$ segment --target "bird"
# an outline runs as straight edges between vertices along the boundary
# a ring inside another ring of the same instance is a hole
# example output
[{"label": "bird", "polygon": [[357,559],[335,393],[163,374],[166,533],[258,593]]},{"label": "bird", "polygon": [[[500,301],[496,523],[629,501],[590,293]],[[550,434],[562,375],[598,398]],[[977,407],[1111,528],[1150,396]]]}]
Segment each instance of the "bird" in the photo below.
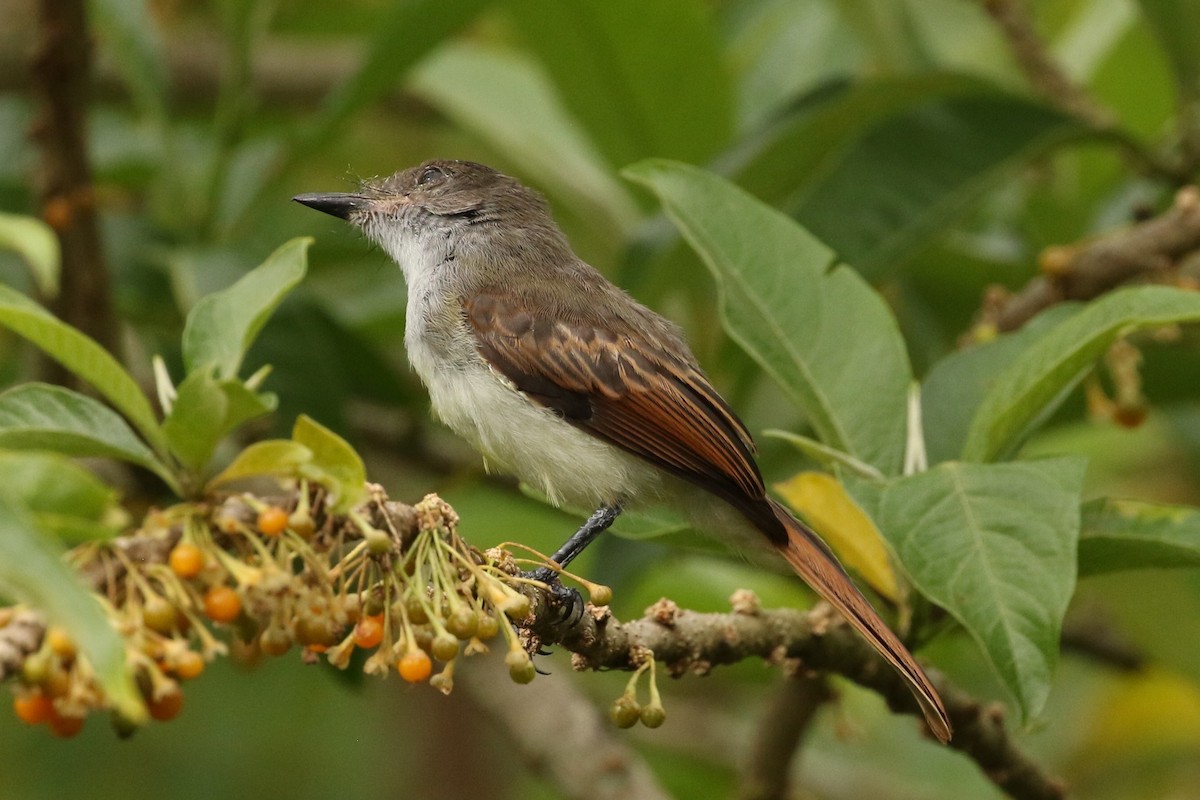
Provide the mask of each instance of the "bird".
[{"label": "bird", "polygon": [[301,193],[294,201],[350,222],[398,263],[408,288],[404,339],[409,362],[428,390],[434,414],[481,453],[489,469],[514,475],[542,492],[553,504],[597,509],[551,558],[563,568],[626,509],[662,504],[682,511],[694,526],[741,548],[772,550],[855,628],[902,677],[922,709],[929,729],[942,743],[951,739],[951,725],[939,693],[910,652],[881,619],[820,537],[767,494],[750,432],[703,372],[678,326],[638,302],[575,254],[542,195],[514,178],[478,162],[437,159],[362,184],[356,192]]}]

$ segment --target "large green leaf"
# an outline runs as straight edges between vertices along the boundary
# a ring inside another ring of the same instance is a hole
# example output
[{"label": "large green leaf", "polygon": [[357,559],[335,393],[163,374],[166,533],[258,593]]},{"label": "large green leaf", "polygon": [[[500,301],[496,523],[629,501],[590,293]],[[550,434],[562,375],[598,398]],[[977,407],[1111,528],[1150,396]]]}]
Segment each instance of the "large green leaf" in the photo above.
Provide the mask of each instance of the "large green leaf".
[{"label": "large green leaf", "polygon": [[1014,332],[1002,335],[990,342],[975,345],[953,353],[936,362],[923,381],[921,395],[923,424],[928,462],[932,464],[960,457],[973,418],[978,407],[998,376],[1024,352],[1055,325],[1081,309],[1078,304],[1061,304],[1045,311]]},{"label": "large green leaf", "polygon": [[845,260],[867,275],[876,275],[940,233],[1007,170],[1050,147],[1091,132],[1079,119],[1024,99],[978,88],[974,93],[930,97],[866,127],[859,125],[845,131],[844,145],[786,209]]},{"label": "large green leaf", "polygon": [[89,383],[127,418],[160,454],[166,452],[165,441],[148,400],[134,379],[106,350],[85,334],[60,321],[35,302],[6,286],[0,285],[0,323],[26,338],[75,374]]},{"label": "large green leaf", "polygon": [[1079,572],[1081,577],[1122,570],[1156,568],[1200,567],[1200,509],[1132,500],[1103,498],[1084,504],[1079,546]]},{"label": "large green leaf", "polygon": [[247,350],[273,311],[304,276],[307,266],[307,251],[312,242],[310,237],[297,237],[279,247],[260,265],[225,290],[205,296],[197,303],[189,314],[183,335],[183,353],[186,370],[191,373],[207,365],[215,366],[217,378],[235,377]]},{"label": "large green leaf", "polygon": [[988,465],[947,462],[927,472],[890,482],[873,503],[876,521],[916,588],[955,617],[978,643],[990,664],[1013,694],[1026,718],[1038,714],[1045,702],[1058,655],[1061,624],[1075,584],[1080,495],[1085,467],[1083,459],[1071,457]]},{"label": "large green leaf", "polygon": [[963,458],[972,461],[994,460],[1014,451],[1037,424],[1053,411],[1115,340],[1143,328],[1200,320],[1200,294],[1166,287],[1142,286],[1115,291],[1090,304],[1080,312],[1061,322],[1021,353],[1020,357],[996,376],[973,418],[963,450]]},{"label": "large green leaf", "polygon": [[105,615],[96,597],[81,585],[77,578],[61,559],[61,552],[52,538],[39,530],[35,517],[0,486],[0,593],[13,597],[45,613],[51,622],[65,628],[91,662],[108,701],[130,719],[144,720],[145,711],[128,668],[124,644]]},{"label": "large green leaf", "polygon": [[108,407],[91,398],[61,387],[39,383],[26,383],[0,394],[0,448],[52,451],[74,456],[94,456],[120,459],[145,467],[161,477],[173,490],[178,488],[173,475],[134,433],[123,419]]},{"label": "large green leaf", "polygon": [[508,7],[519,30],[527,34],[527,48],[538,55],[559,91],[560,99],[585,128],[612,166],[621,167],[650,155],[696,162],[708,159],[726,145],[733,131],[734,111],[732,86],[705,4],[694,0],[586,0],[569,4],[554,0],[510,0]]},{"label": "large green leaf", "polygon": [[907,393],[912,374],[896,323],[881,297],[850,268],[836,264],[832,252],[790,219],[713,174],[683,164],[654,160],[630,167],[625,174],[656,192],[674,223],[712,271],[720,290],[722,319],[728,332],[783,388],[804,413],[822,441],[891,475],[899,471],[904,451]]},{"label": "large green leaf", "polygon": [[60,250],[58,240],[52,228],[40,219],[28,216],[0,213],[0,248],[16,251],[26,263],[41,295],[45,297],[54,297],[59,292]]}]

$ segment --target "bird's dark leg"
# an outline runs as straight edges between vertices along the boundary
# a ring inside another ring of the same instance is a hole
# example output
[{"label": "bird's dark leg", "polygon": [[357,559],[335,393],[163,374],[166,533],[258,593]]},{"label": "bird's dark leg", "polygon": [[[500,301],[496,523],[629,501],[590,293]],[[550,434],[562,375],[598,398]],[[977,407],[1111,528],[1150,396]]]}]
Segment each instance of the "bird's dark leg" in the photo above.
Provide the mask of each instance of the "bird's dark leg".
[{"label": "bird's dark leg", "polygon": [[[622,511],[619,504],[601,506],[589,518],[550,558],[562,568],[565,568],[579,555],[602,533],[611,526]],[[549,567],[543,567],[533,571],[531,578],[548,583],[557,580],[557,573]]]},{"label": "bird's dark leg", "polygon": [[[586,549],[601,533],[611,526],[621,512],[620,504],[603,505],[550,557],[560,568],[564,568]],[[531,578],[547,584],[561,611],[562,619],[576,620],[582,615],[584,604],[577,590],[565,587],[561,583],[557,572],[549,567],[541,567],[526,575]]]}]

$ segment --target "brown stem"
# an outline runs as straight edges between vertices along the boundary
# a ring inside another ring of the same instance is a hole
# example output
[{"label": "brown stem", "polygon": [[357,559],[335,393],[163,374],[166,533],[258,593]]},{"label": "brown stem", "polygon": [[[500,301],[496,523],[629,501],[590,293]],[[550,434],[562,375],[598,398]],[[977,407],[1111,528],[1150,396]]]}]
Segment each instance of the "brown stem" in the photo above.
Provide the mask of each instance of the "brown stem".
[{"label": "brown stem", "polygon": [[1159,216],[1078,244],[1048,248],[1040,256],[1041,274],[1013,294],[1000,287],[989,287],[975,328],[998,332],[1017,330],[1040,311],[1061,302],[1091,300],[1124,284],[1140,281],[1150,281],[1196,287],[1197,280],[1189,271],[1191,263],[1200,251],[1200,188],[1188,185],[1177,192],[1172,207]]},{"label": "brown stem", "polygon": [[[622,624],[605,609],[591,608],[577,620],[563,620],[550,595],[532,591],[533,617],[528,624],[535,643],[561,646],[574,652],[573,665],[577,670],[636,669],[637,655],[650,650],[675,678],[687,673],[706,674],[714,667],[756,657],[775,664],[795,659],[810,670],[840,674],[881,695],[893,710],[920,716],[920,709],[903,680],[885,664],[875,651],[825,605],[806,613],[790,609],[735,611],[731,613],[699,613],[683,610],[665,598],[647,611],[645,617]],[[949,745],[974,759],[988,778],[1011,797],[1026,800],[1058,800],[1066,795],[1063,782],[1047,774],[1018,747],[1004,724],[1002,707],[996,704],[986,707],[936,674],[932,675],[955,730]]]},{"label": "brown stem", "polygon": [[1036,29],[1022,0],[984,0],[985,9],[998,25],[1018,65],[1035,91],[1064,110],[1098,127],[1108,127],[1112,121],[1112,115],[1097,104],[1091,96],[1065,73],[1052,57]]},{"label": "brown stem", "polygon": [[750,747],[750,754],[742,776],[738,795],[741,800],[784,800],[790,796],[789,790],[791,766],[798,748],[818,710],[832,695],[825,677],[821,674],[801,672],[783,679],[778,689],[767,701],[765,711]]},{"label": "brown stem", "polygon": [[[95,197],[87,151],[86,116],[89,101],[92,44],[88,32],[85,0],[39,0],[40,39],[32,64],[32,86],[38,113],[29,133],[41,154],[37,177],[42,217],[57,231],[62,257],[61,288],[53,309],[59,318],[88,334],[110,352],[118,352],[117,328],[113,314],[110,281],[95,211]],[[56,366],[50,379],[62,383],[72,382],[68,372]]]}]

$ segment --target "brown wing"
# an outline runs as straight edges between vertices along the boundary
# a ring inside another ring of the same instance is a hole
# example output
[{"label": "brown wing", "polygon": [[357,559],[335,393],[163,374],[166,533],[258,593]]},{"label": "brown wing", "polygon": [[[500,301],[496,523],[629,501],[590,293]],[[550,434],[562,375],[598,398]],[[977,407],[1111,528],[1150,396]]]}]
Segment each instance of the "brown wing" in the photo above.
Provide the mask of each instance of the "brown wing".
[{"label": "brown wing", "polygon": [[756,520],[761,515],[771,536],[778,526],[772,514],[758,512],[765,494],[763,481],[753,458],[753,445],[750,434],[676,340],[668,341],[666,326],[646,313],[646,325],[638,326],[625,319],[606,320],[587,312],[563,313],[548,302],[539,303],[507,293],[482,292],[464,303],[464,311],[482,358],[532,400],[557,411],[568,423],[637,455],[724,498]]}]

